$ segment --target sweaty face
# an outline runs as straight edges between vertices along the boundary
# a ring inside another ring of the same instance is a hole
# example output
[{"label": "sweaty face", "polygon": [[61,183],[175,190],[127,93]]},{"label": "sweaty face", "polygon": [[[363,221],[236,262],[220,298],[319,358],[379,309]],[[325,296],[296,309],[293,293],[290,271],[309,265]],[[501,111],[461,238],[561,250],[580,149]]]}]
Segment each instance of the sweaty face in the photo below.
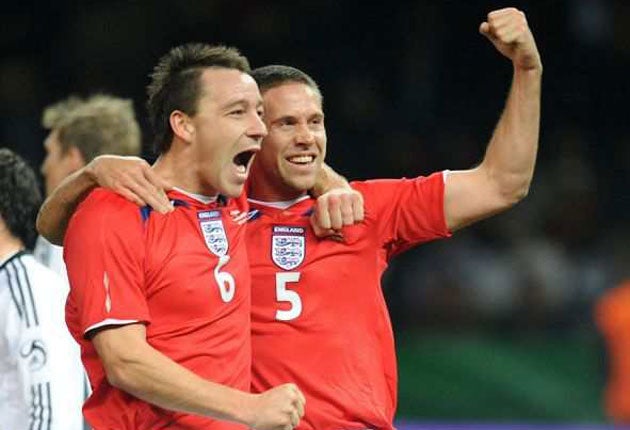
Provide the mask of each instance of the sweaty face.
[{"label": "sweaty face", "polygon": [[261,118],[262,112],[262,101],[256,83],[249,75],[233,69],[207,69],[200,75],[202,94],[198,102],[197,114],[190,118],[193,126],[192,139],[192,147],[195,152],[195,170],[206,192],[220,193],[234,198],[241,194],[255,154],[259,151],[262,139],[266,134],[266,128]]},{"label": "sweaty face", "polygon": [[298,197],[314,186],[318,174],[324,161],[327,141],[320,94],[306,84],[291,82],[266,90],[263,96],[265,111],[265,120],[268,130],[268,134],[263,143],[262,148],[255,161],[252,173],[251,197],[255,199],[283,201]]},{"label": "sweaty face", "polygon": [[46,152],[46,156],[41,167],[41,172],[45,179],[46,193],[48,196],[54,190],[64,178],[76,170],[81,166],[76,166],[76,160],[73,160],[70,151],[63,152],[61,144],[58,138],[58,132],[53,129],[49,134],[44,142],[44,147]]}]

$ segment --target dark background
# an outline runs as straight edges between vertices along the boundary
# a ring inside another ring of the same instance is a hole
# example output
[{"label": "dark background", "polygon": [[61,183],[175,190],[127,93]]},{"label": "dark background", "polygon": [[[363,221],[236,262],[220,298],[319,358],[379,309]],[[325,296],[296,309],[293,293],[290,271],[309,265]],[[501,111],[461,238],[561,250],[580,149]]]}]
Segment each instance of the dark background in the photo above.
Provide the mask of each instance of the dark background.
[{"label": "dark background", "polygon": [[74,93],[82,95],[102,91],[133,99],[144,132],[145,156],[153,158],[144,105],[148,75],[159,57],[174,45],[192,41],[237,45],[255,67],[273,63],[301,67],[318,81],[324,94],[329,142],[329,163],[348,178],[416,176],[443,169],[467,169],[480,160],[509,88],[511,66],[477,30],[489,10],[514,5],[525,11],[541,52],[544,66],[542,130],[537,172],[528,198],[515,209],[456,234],[452,239],[422,246],[395,261],[384,282],[398,338],[401,375],[400,416],[424,419],[539,420],[602,421],[600,398],[605,374],[601,347],[592,320],[592,306],[601,293],[629,275],[629,184],[630,137],[626,104],[630,91],[627,75],[630,58],[630,3],[622,0],[346,2],[342,1],[157,1],[20,2],[3,5],[0,44],[0,133],[2,146],[10,146],[38,167],[44,156],[40,115],[45,106]]}]

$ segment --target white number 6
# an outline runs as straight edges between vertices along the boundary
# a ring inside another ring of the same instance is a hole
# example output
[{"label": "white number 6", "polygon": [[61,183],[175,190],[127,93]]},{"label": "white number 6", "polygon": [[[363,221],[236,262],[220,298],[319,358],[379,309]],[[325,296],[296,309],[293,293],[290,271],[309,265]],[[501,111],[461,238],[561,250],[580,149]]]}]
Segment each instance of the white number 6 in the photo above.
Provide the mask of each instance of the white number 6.
[{"label": "white number 6", "polygon": [[235,293],[235,280],[233,276],[228,272],[221,272],[220,269],[227,264],[230,258],[228,255],[224,255],[219,258],[219,262],[214,270],[214,276],[219,288],[219,290],[222,300],[226,303],[230,302],[233,298]]},{"label": "white number 6", "polygon": [[288,321],[296,318],[302,313],[302,305],[300,295],[296,292],[286,288],[288,282],[298,282],[300,278],[300,272],[282,272],[276,274],[276,295],[277,301],[288,302],[292,305],[289,310],[276,310],[276,319],[282,321]]}]

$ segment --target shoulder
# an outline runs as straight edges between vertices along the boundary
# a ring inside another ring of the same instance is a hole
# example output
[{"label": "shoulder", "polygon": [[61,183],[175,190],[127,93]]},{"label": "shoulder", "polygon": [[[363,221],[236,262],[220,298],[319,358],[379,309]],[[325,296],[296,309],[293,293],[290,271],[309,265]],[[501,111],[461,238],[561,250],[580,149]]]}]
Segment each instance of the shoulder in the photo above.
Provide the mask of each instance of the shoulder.
[{"label": "shoulder", "polygon": [[116,227],[120,229],[121,225],[121,221],[130,221],[135,220],[140,222],[142,218],[141,213],[141,208],[116,193],[104,189],[98,188],[89,194],[77,208],[70,222],[70,226],[74,223],[80,222],[103,223],[116,222]]},{"label": "shoulder", "polygon": [[95,211],[99,212],[105,210],[114,211],[118,213],[130,212],[129,213],[139,214],[139,208],[136,204],[129,201],[120,195],[108,190],[101,188],[97,188],[90,193],[79,205],[76,212],[90,212]]},{"label": "shoulder", "polygon": [[411,178],[404,177],[398,178],[380,178],[349,182],[352,188],[362,192],[365,191],[369,192],[372,191],[376,192],[388,189],[393,189],[399,187],[423,185],[439,184],[443,185],[447,171],[438,171],[426,176],[419,176]]},{"label": "shoulder", "polygon": [[419,176],[411,178],[404,177],[393,179],[387,178],[358,181],[352,181],[350,184],[352,188],[362,193],[365,200],[390,200],[394,195],[414,191],[426,192],[432,190],[443,191],[445,180],[445,171],[439,171],[426,176]]},{"label": "shoulder", "polygon": [[[141,210],[137,205],[112,192],[102,189],[96,189],[90,193],[79,206],[70,220],[64,240],[64,255],[68,254],[66,249],[70,243],[85,243],[85,241],[94,241],[100,243],[114,237],[118,243],[132,242],[136,238],[141,237],[144,231]],[[84,251],[82,246],[74,250],[80,253]]]}]

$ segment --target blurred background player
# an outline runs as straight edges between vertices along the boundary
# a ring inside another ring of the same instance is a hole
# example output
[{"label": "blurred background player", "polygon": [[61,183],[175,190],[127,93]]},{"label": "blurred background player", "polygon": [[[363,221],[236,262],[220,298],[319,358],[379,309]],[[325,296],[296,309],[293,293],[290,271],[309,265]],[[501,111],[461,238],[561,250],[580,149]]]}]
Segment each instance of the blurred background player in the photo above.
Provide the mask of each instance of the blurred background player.
[{"label": "blurred background player", "polygon": [[606,413],[610,420],[619,425],[630,424],[630,280],[626,280],[617,286],[606,291],[598,300],[595,306],[595,322],[604,340],[605,346],[606,368],[607,378],[604,397],[604,404]]},{"label": "blurred background player", "polygon": [[[102,154],[137,156],[141,151],[141,137],[140,128],[136,120],[131,100],[120,98],[105,94],[96,94],[85,98],[72,96],[45,108],[42,117],[42,125],[50,131],[44,143],[46,156],[41,167],[41,172],[45,180],[46,196],[50,194],[64,179],[87,164],[94,158]],[[66,279],[66,271],[61,247],[52,244],[40,235],[33,253],[37,259]]]},{"label": "blurred background player", "polygon": [[[513,65],[513,83],[504,111],[479,166],[469,170],[436,173],[426,178],[357,182],[352,185],[365,196],[365,223],[343,230],[343,241],[317,241],[309,230],[308,217],[315,203],[305,192],[312,187],[326,152],[326,137],[321,95],[314,81],[302,72],[285,66],[270,66],[253,71],[263,94],[266,122],[269,132],[253,165],[249,187],[250,203],[258,212],[248,224],[247,238],[253,283],[252,299],[253,345],[253,388],[263,390],[282,381],[296,381],[306,395],[308,407],[300,428],[392,428],[397,399],[397,373],[392,330],[380,285],[380,278],[390,258],[422,242],[449,236],[451,232],[513,206],[527,194],[533,173],[538,143],[542,65],[533,37],[522,12],[510,8],[491,12],[479,29]],[[349,218],[351,214],[340,211],[332,217]]]},{"label": "blurred background player", "polygon": [[78,344],[71,338],[65,324],[63,310],[67,293],[67,286],[61,277],[35,260],[28,250],[32,249],[36,239],[35,218],[41,202],[41,195],[35,174],[21,158],[4,147],[0,152],[0,430],[40,429],[55,430],[80,430],[83,424],[81,413],[84,389]]}]

